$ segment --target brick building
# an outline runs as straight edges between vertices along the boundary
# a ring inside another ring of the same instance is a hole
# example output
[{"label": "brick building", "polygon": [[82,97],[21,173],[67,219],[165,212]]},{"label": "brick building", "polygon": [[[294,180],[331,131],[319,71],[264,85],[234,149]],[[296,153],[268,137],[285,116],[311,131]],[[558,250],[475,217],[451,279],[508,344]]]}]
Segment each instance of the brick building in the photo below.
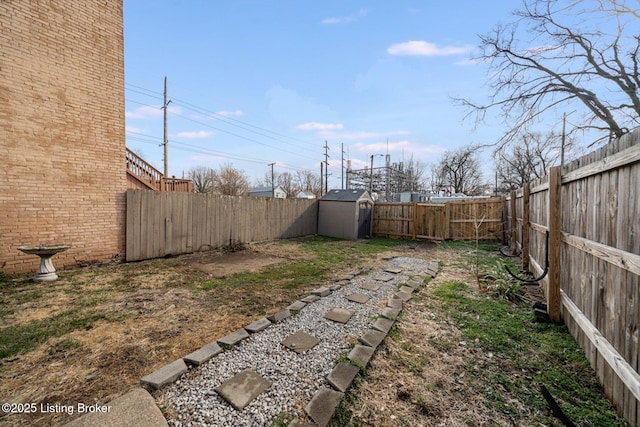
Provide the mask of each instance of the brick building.
[{"label": "brick building", "polygon": [[54,257],[56,267],[123,256],[125,248],[125,192],[127,186],[125,160],[124,78],[123,17],[122,0],[96,1],[56,0],[1,0],[0,5],[0,195],[0,271],[11,273],[35,271],[40,261],[37,256],[21,254],[17,249],[20,245],[71,244],[72,248]]}]

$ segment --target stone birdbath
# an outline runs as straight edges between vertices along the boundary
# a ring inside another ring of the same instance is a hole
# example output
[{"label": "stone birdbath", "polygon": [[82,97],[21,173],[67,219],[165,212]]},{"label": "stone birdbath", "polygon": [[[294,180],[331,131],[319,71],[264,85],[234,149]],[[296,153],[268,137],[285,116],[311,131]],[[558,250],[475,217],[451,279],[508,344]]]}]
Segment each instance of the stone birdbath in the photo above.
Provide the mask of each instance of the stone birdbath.
[{"label": "stone birdbath", "polygon": [[66,245],[41,246],[22,246],[17,249],[27,254],[32,254],[37,255],[41,258],[41,262],[34,279],[38,281],[52,281],[57,280],[58,276],[51,260],[54,255],[65,250],[69,249],[72,245]]}]

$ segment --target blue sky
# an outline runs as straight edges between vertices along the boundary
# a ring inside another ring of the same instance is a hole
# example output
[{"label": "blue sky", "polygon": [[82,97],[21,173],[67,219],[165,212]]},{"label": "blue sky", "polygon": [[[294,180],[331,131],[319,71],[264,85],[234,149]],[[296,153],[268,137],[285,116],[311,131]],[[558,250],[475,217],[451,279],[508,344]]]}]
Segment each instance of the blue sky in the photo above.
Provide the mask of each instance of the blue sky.
[{"label": "blue sky", "polygon": [[[169,174],[180,177],[195,165],[216,168],[225,162],[245,171],[253,183],[271,169],[267,163],[276,162],[275,171],[292,173],[305,169],[319,173],[326,140],[330,148],[329,187],[341,187],[341,143],[355,170],[369,164],[371,155],[390,153],[392,163],[411,157],[429,164],[436,163],[444,151],[471,143],[493,143],[503,132],[499,121],[474,130],[472,120],[463,121],[465,109],[452,103],[451,96],[486,100],[486,66],[469,61],[478,43],[478,34],[487,32],[498,22],[511,20],[511,11],[520,5],[515,1],[378,1],[236,0],[232,1],[160,0],[124,0],[125,78],[127,145],[163,171],[162,89],[164,76],[168,77],[169,109]],[[383,156],[375,156],[375,166],[382,166]],[[486,170],[490,181],[491,167],[487,161]]]}]

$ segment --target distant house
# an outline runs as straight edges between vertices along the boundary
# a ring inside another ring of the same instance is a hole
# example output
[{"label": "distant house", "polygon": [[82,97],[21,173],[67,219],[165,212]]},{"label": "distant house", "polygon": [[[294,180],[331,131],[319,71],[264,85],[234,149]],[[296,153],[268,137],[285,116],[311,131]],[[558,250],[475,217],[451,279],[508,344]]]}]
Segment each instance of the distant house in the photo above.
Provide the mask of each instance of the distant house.
[{"label": "distant house", "polygon": [[287,193],[281,186],[277,186],[274,188],[270,186],[264,187],[257,187],[249,190],[249,196],[256,197],[268,197],[283,198],[283,199],[287,197]]},{"label": "distant house", "polygon": [[305,191],[300,191],[297,195],[296,197],[299,199],[303,199],[312,200],[316,198],[316,196],[314,193]]},{"label": "distant house", "polygon": [[335,237],[354,240],[364,238],[371,237],[372,233],[372,228],[373,208],[374,202],[368,191],[360,189],[358,190],[331,190],[324,195],[319,201],[318,222],[318,234],[324,236]]}]

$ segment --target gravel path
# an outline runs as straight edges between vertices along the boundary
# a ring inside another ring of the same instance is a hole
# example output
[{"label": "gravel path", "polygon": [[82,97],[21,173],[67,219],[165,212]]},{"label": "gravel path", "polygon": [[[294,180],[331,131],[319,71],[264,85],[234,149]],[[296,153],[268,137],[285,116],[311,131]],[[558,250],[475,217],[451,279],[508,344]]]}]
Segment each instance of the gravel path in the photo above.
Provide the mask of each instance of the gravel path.
[{"label": "gravel path", "polygon": [[[193,370],[162,391],[157,399],[160,406],[167,406],[169,415],[176,414],[176,418],[168,420],[170,426],[206,425],[211,426],[269,426],[275,417],[284,414],[291,416],[302,415],[304,407],[320,387],[327,386],[326,377],[334,367],[336,359],[349,351],[380,314],[388,299],[410,277],[422,273],[429,265],[429,261],[415,258],[398,257],[388,261],[384,267],[359,274],[349,281],[344,281],[343,287],[318,301],[309,304],[298,313],[254,335],[218,355],[208,362]],[[247,368],[253,369],[260,375],[272,382],[272,386],[241,411],[237,411],[214,391],[215,387]],[[303,331],[319,339],[320,343],[305,353],[299,354],[283,347],[280,342],[297,331]],[[325,313],[336,307],[356,311],[346,324],[337,323],[324,318]],[[363,305],[349,301],[344,297],[355,292],[368,295],[372,298]],[[403,272],[393,275],[393,279],[385,282],[375,279],[390,275],[384,269],[400,268]],[[373,282],[381,286],[377,291],[364,290],[361,285]]]}]

